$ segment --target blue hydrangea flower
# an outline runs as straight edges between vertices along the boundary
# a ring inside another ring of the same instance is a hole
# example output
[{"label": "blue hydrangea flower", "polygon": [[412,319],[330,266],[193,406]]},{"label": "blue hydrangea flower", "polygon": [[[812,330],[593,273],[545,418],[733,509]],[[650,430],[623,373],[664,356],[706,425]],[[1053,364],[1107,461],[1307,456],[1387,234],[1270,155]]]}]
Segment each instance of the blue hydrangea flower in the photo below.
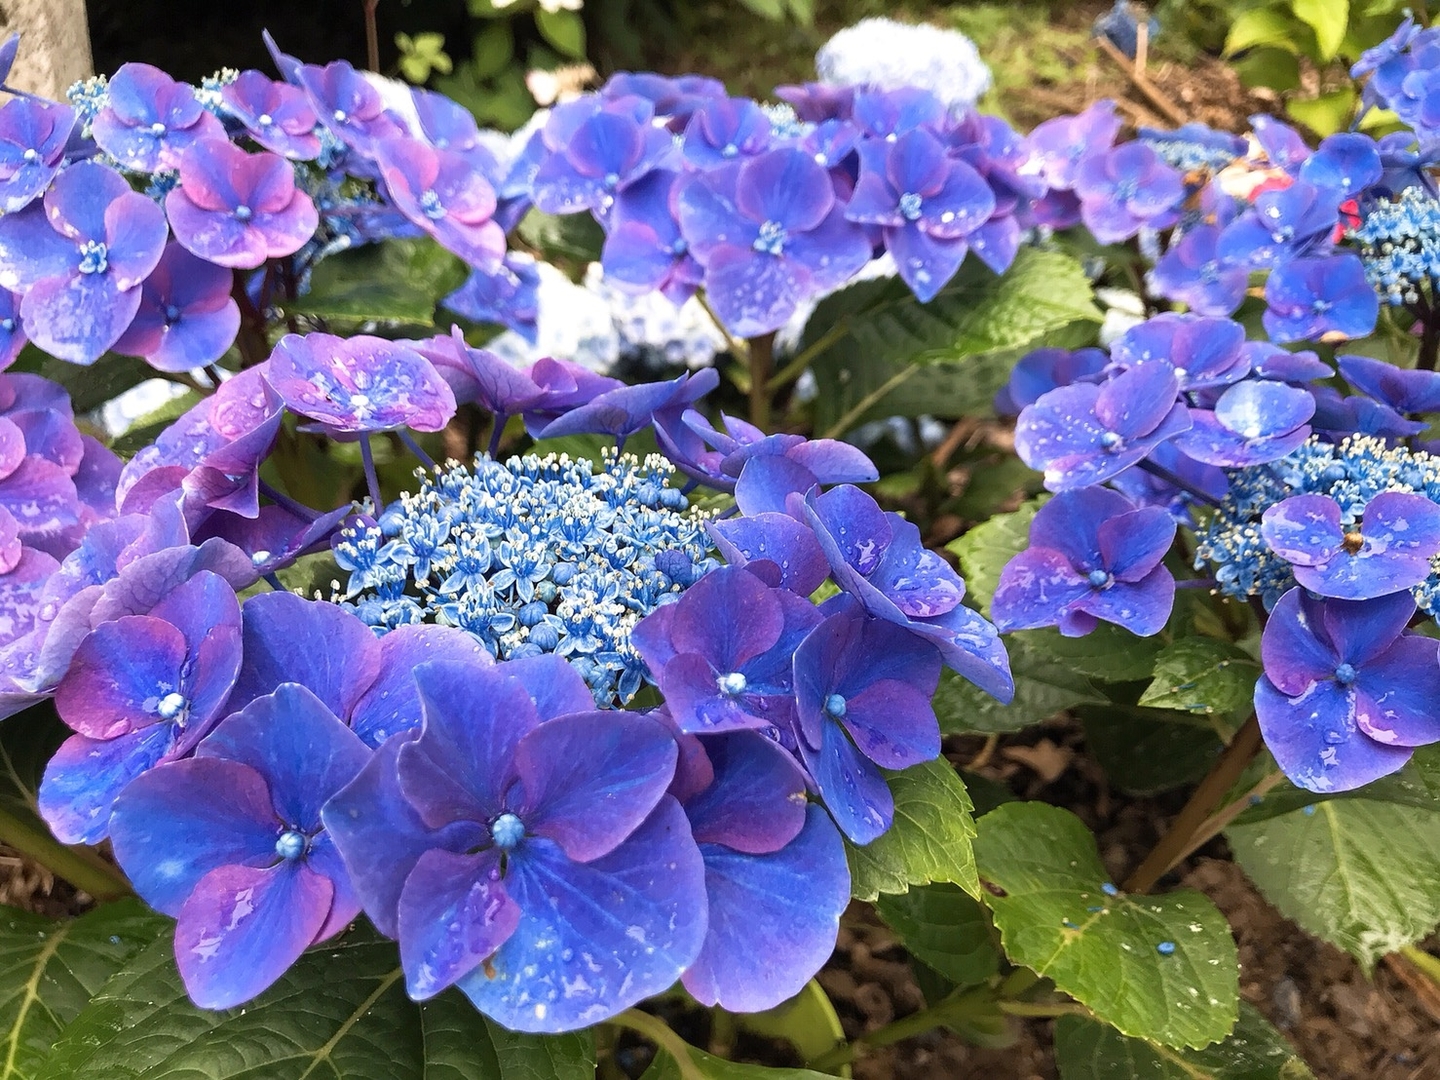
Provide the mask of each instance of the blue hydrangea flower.
[{"label": "blue hydrangea flower", "polygon": [[1102,350],[1094,347],[1073,350],[1043,346],[1022,356],[1012,369],[1008,383],[996,394],[995,409],[1000,415],[1015,416],[1049,391],[1078,382],[1101,381],[1110,357]]},{"label": "blue hydrangea flower", "polygon": [[1245,346],[1245,330],[1240,324],[1228,319],[1204,317],[1192,314],[1164,313],[1147,320],[1126,331],[1111,345],[1111,357],[1115,368],[1128,369],[1149,364],[1166,366],[1173,371],[1183,392],[1229,385],[1243,378],[1249,372],[1249,356]]},{"label": "blue hydrangea flower", "polygon": [[1147,276],[1151,286],[1161,296],[1184,303],[1198,315],[1227,316],[1239,307],[1247,292],[1249,273],[1244,266],[1231,263],[1222,258],[1219,249],[1221,230],[1217,225],[1199,224],[1186,229],[1179,239],[1173,242]]},{"label": "blue hydrangea flower", "polygon": [[617,193],[653,169],[668,164],[675,151],[674,139],[667,131],[652,124],[649,103],[633,98],[610,101],[594,95],[555,108],[544,129],[545,142],[552,149],[533,176],[532,192],[536,206],[548,213],[567,214],[590,209],[601,221],[607,220]]},{"label": "blue hydrangea flower", "polygon": [[335,552],[350,578],[342,598],[379,633],[405,624],[440,620],[468,631],[501,660],[556,652],[577,667],[601,704],[632,698],[645,675],[644,664],[629,641],[632,629],[642,617],[680,593],[712,567],[702,516],[685,513],[686,497],[667,484],[673,467],[656,455],[642,461],[609,451],[600,466],[556,456],[513,458],[502,464],[480,456],[471,471],[457,465],[423,480],[420,490],[387,507],[376,526],[345,531]]},{"label": "blue hydrangea flower", "polygon": [[1352,790],[1398,770],[1411,758],[1412,748],[1440,741],[1440,642],[1404,631],[1415,610],[1413,600],[1404,592],[1364,602],[1313,598],[1297,587],[1286,593],[1275,606],[1261,639],[1264,673],[1255,690],[1255,709],[1266,744],[1291,782],[1311,791],[1324,792]]},{"label": "blue hydrangea flower", "polygon": [[178,968],[190,999],[204,1009],[228,1009],[254,998],[281,976],[308,946],[344,931],[361,911],[342,862],[320,819],[325,802],[358,774],[371,754],[359,738],[304,687],[288,682],[220,723],[188,760],[167,763],[137,779],[117,800],[111,826],[116,858],[147,904],[176,918],[175,947]]},{"label": "blue hydrangea flower", "polygon": [[683,175],[673,170],[660,168],[653,171],[618,193],[601,257],[606,280],[629,292],[659,291],[677,305],[693,294],[703,275],[676,220],[672,200]]},{"label": "blue hydrangea flower", "polygon": [[997,626],[1004,631],[1056,625],[1065,636],[1082,636],[1094,630],[1100,619],[1118,624],[1143,637],[1158,633],[1168,620],[1175,594],[1175,580],[1162,562],[1174,539],[1177,525],[1168,512],[1155,507],[1136,508],[1123,496],[1103,488],[1094,487],[1062,492],[1041,507],[1031,524],[1030,545],[1005,565],[991,605]]},{"label": "blue hydrangea flower", "polygon": [[1224,228],[1216,245],[1217,256],[1233,266],[1271,269],[1299,256],[1326,252],[1338,221],[1338,194],[1298,181],[1282,189],[1265,191],[1256,197],[1253,207]]},{"label": "blue hydrangea flower", "polygon": [[1103,243],[1116,243],[1133,237],[1143,227],[1164,227],[1185,194],[1182,176],[1163,161],[1150,147],[1138,142],[1126,144],[1110,150],[1090,150],[1080,160],[1074,172],[1074,189],[1080,200],[1081,217],[1088,229]]},{"label": "blue hydrangea flower", "polygon": [[122,65],[108,82],[106,101],[90,122],[90,132],[98,145],[125,168],[142,172],[153,172],[162,168],[178,168],[182,153],[200,139],[224,139],[223,125],[197,101],[193,89],[151,65],[133,62]]},{"label": "blue hydrangea flower", "polygon": [[1206,464],[1227,467],[1255,465],[1283,457],[1305,442],[1312,432],[1308,422],[1317,410],[1314,395],[1308,390],[1277,381],[1250,379],[1226,388],[1216,401],[1212,410],[1190,409],[1191,428],[1175,437],[1174,446],[1189,457]]},{"label": "blue hydrangea flower", "polygon": [[495,192],[483,173],[475,168],[472,159],[455,150],[433,148],[419,139],[402,138],[376,140],[373,147],[382,182],[394,206],[410,221],[473,267],[491,272],[498,269],[505,251],[504,231],[493,219],[497,206]]},{"label": "blue hydrangea flower", "polygon": [[141,304],[129,327],[113,347],[119,353],[144,357],[158,371],[181,372],[203,367],[220,359],[234,342],[241,320],[238,304],[232,295],[233,276],[230,271],[193,255],[178,243],[169,244],[156,267],[143,284]]},{"label": "blue hydrangea flower", "polygon": [[1402,413],[1427,413],[1440,411],[1440,372],[1402,369],[1391,363],[1358,355],[1345,355],[1337,358],[1341,374],[1351,386]]},{"label": "blue hydrangea flower", "polygon": [[1278,342],[1314,340],[1331,333],[1353,338],[1364,337],[1373,331],[1378,316],[1379,300],[1366,277],[1364,266],[1356,255],[1347,253],[1323,258],[1299,259],[1289,262],[1272,272],[1265,286],[1265,298],[1268,306],[1262,321],[1271,339]]},{"label": "blue hydrangea flower", "polygon": [[224,111],[243,124],[247,135],[264,148],[292,159],[311,160],[319,156],[322,144],[315,131],[318,121],[309,99],[301,89],[283,82],[276,82],[257,70],[246,70],[220,89]]},{"label": "blue hydrangea flower", "polygon": [[680,806],[666,791],[674,775],[678,748],[667,727],[653,719],[626,711],[586,712],[591,696],[577,675],[553,657],[493,667],[435,662],[416,671],[424,719],[419,738],[386,743],[354,781],[326,806],[322,818],[347,867],[365,910],[382,932],[398,937],[408,993],[424,1000],[457,983],[481,1011],[513,1030],[548,1032],[587,1027],[669,987],[698,955],[705,936],[705,867]]},{"label": "blue hydrangea flower", "polygon": [[702,169],[727,163],[738,158],[752,157],[769,149],[771,145],[771,120],[764,110],[752,100],[741,98],[719,98],[706,101],[692,114],[686,126],[681,153],[688,164]]},{"label": "blue hydrangea flower", "polygon": [[8,214],[20,210],[43,192],[59,170],[76,120],[75,111],[66,105],[25,98],[12,98],[0,105],[0,213]]},{"label": "blue hydrangea flower", "polygon": [[538,338],[539,298],[540,278],[536,260],[521,252],[507,252],[499,268],[493,271],[472,269],[464,284],[441,300],[442,306],[468,320],[498,324],[516,332],[533,346]]}]

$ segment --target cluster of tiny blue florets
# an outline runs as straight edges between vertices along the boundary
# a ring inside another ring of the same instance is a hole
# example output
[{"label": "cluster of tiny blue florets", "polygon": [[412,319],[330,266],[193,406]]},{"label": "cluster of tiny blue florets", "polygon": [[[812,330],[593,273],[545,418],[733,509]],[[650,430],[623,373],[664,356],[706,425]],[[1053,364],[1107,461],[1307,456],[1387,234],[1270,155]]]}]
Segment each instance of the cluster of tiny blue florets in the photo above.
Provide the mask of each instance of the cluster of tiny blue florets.
[{"label": "cluster of tiny blue florets", "polygon": [[404,624],[435,622],[466,628],[501,660],[556,652],[578,668],[601,706],[630,700],[648,676],[628,638],[637,620],[669,601],[714,566],[702,513],[688,509],[685,494],[668,484],[675,467],[658,454],[641,459],[608,450],[598,470],[591,462],[560,455],[513,457],[503,463],[479,456],[472,470],[458,464],[424,478],[420,491],[405,495],[382,512],[376,526],[345,530],[336,550],[338,564],[350,573],[342,601],[380,634]]},{"label": "cluster of tiny blue florets", "polygon": [[1166,163],[1184,173],[1199,171],[1218,172],[1233,163],[1239,156],[1227,146],[1207,144],[1203,141],[1179,137],[1162,137],[1147,135],[1139,140],[1149,147]]},{"label": "cluster of tiny blue florets", "polygon": [[1384,301],[1392,305],[1417,302],[1420,286],[1440,276],[1440,201],[1420,187],[1410,187],[1393,199],[1381,198],[1368,205],[1362,223],[1349,234],[1361,244],[1361,255],[1368,279]]},{"label": "cluster of tiny blue florets", "polygon": [[[1197,544],[1195,567],[1213,566],[1220,592],[1240,598],[1259,596],[1268,608],[1296,583],[1287,561],[1274,553],[1260,532],[1261,516],[1268,508],[1292,496],[1316,494],[1332,496],[1340,506],[1344,525],[1358,521],[1371,499],[1384,492],[1416,493],[1440,504],[1440,459],[1425,452],[1389,445],[1377,437],[1355,435],[1335,445],[1314,437],[1280,461],[1230,471],[1230,489],[1221,508],[1209,521]],[[1437,571],[1414,590],[1419,608],[1440,620],[1440,575]]]},{"label": "cluster of tiny blue florets", "polygon": [[91,122],[108,101],[108,81],[105,75],[96,75],[76,82],[67,89],[66,98],[77,115],[77,123],[83,135],[88,135]]}]

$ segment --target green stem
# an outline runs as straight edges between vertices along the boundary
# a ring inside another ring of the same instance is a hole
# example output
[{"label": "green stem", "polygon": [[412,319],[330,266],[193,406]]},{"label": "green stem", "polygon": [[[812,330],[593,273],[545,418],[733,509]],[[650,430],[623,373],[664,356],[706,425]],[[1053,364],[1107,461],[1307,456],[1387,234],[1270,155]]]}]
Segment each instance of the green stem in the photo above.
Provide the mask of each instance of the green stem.
[{"label": "green stem", "polygon": [[836,324],[815,342],[804,349],[774,374],[769,381],[769,389],[774,392],[797,380],[811,364],[814,358],[840,340],[848,333],[848,328],[841,324]]},{"label": "green stem", "polygon": [[1406,945],[1399,950],[1402,956],[1407,960],[1440,988],[1440,959],[1414,945]]},{"label": "green stem", "polygon": [[920,366],[911,363],[864,397],[838,420],[820,437],[832,439],[841,437],[851,427],[871,408],[897,387],[914,375]]},{"label": "green stem", "polygon": [[771,418],[771,390],[769,384],[773,361],[775,333],[771,332],[749,339],[748,350],[750,381],[750,423],[764,431],[769,432]]},{"label": "green stem", "polygon": [[807,1068],[819,1072],[831,1072],[852,1062],[867,1049],[887,1046],[924,1033],[935,1027],[960,1019],[984,1005],[994,1005],[994,990],[988,985],[954,993],[932,1006],[904,1017],[824,1053],[807,1063]]},{"label": "green stem", "polygon": [[706,1080],[705,1076],[689,1053],[692,1047],[659,1018],[632,1008],[612,1018],[610,1022],[636,1032],[670,1055],[675,1061],[683,1080]]},{"label": "green stem", "polygon": [[133,890],[120,871],[86,848],[63,845],[45,830],[0,807],[0,842],[35,861],[80,890],[99,900],[111,900],[132,894]]},{"label": "green stem", "polygon": [[1032,1018],[1053,1018],[1066,1015],[1092,1016],[1091,1011],[1082,1005],[1072,1002],[1043,1003],[1016,1001],[1000,1001],[997,1006],[1002,1013],[1019,1017]]}]

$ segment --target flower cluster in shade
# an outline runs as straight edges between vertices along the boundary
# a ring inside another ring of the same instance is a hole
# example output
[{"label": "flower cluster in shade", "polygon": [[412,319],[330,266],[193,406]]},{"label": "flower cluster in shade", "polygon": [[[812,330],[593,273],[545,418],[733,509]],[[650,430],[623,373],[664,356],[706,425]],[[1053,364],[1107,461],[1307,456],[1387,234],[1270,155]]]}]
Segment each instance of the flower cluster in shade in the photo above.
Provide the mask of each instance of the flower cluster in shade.
[{"label": "flower cluster in shade", "polygon": [[686,497],[668,482],[675,468],[656,454],[643,460],[611,451],[597,469],[588,461],[552,456],[512,458],[502,463],[480,456],[471,470],[453,465],[385,509],[374,525],[345,528],[335,548],[338,563],[350,575],[341,597],[366,624],[381,630],[436,620],[470,631],[500,660],[552,653],[565,657],[582,674],[600,706],[629,702],[648,673],[629,642],[634,623],[713,568],[704,517],[685,512]]},{"label": "flower cluster in shade", "polygon": [[1167,563],[1179,528],[1193,534],[1194,568],[1209,575],[1193,582],[1239,599],[1257,598],[1267,610],[1255,707],[1265,741],[1292,782],[1315,791],[1350,790],[1403,767],[1415,747],[1440,741],[1440,643],[1406,630],[1417,615],[1440,616],[1440,465],[1422,444],[1406,444],[1426,429],[1421,417],[1440,411],[1440,375],[1358,355],[1339,356],[1338,371],[1350,393],[1319,383],[1338,373],[1314,355],[1246,341],[1240,326],[1222,319],[1165,313],[1124,333],[1108,351],[1042,349],[1020,360],[996,405],[1017,415],[1016,450],[1056,494],[1035,513],[1027,547],[1004,566],[991,610],[1002,631],[1055,625],[1063,635],[1085,635],[1103,619],[1141,635],[1157,634],[1169,621],[1177,584]]}]

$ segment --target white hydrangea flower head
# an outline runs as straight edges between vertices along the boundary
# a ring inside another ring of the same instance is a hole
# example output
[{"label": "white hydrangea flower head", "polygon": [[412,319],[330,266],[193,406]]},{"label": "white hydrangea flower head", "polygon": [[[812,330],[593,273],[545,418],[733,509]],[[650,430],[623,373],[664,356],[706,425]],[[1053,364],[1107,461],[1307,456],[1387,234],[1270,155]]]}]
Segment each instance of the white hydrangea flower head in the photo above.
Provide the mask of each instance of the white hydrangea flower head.
[{"label": "white hydrangea flower head", "polygon": [[915,85],[931,91],[954,112],[970,109],[993,84],[992,75],[973,42],[962,33],[925,24],[914,25],[879,17],[866,19],[835,34],[816,54],[816,69],[822,83],[838,86],[863,86],[886,90]]}]

